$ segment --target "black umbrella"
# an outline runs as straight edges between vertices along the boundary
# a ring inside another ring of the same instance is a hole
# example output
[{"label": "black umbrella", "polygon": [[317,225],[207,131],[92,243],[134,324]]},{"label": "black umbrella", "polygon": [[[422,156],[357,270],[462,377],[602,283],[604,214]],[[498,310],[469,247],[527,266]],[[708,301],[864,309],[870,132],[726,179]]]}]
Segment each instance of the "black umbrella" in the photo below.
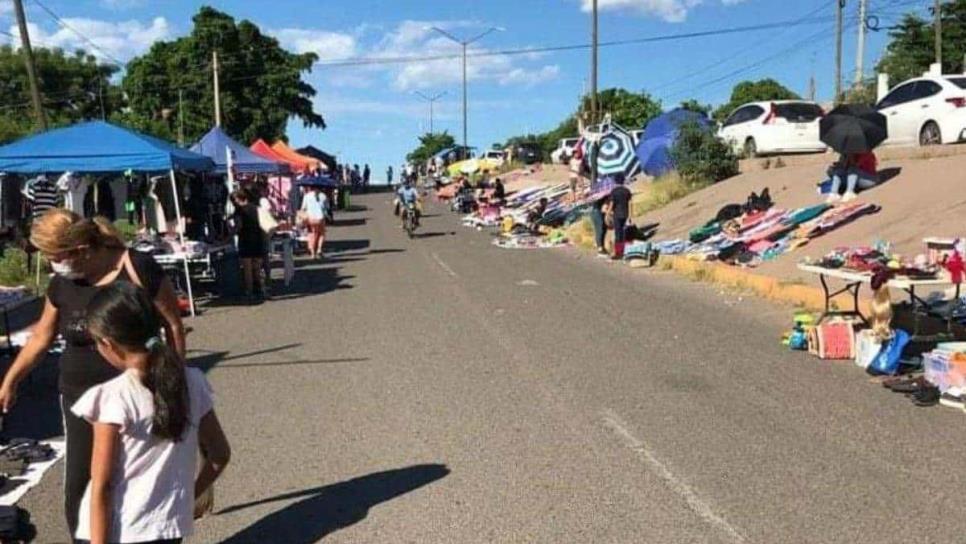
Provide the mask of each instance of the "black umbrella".
[{"label": "black umbrella", "polygon": [[820,139],[834,150],[843,154],[862,153],[870,151],[887,139],[888,135],[887,120],[885,116],[869,106],[848,104],[836,107],[820,121]]}]

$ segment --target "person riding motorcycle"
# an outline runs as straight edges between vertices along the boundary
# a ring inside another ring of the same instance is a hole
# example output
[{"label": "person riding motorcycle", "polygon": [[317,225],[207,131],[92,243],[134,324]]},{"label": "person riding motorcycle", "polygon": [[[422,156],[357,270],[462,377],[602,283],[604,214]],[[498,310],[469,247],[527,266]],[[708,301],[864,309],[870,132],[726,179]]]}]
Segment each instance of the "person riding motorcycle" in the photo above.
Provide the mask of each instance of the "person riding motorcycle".
[{"label": "person riding motorcycle", "polygon": [[405,221],[410,209],[415,213],[415,223],[418,227],[419,221],[419,192],[412,186],[410,181],[407,180],[397,192],[397,197],[401,211],[400,215],[402,222],[402,227],[405,228]]}]

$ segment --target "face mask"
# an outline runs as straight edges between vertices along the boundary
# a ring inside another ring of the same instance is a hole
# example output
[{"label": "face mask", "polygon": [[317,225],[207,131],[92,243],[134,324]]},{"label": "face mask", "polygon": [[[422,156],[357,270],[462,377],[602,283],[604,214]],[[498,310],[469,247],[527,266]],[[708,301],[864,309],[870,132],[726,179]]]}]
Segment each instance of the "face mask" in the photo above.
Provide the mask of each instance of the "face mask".
[{"label": "face mask", "polygon": [[76,279],[82,276],[81,274],[74,270],[70,261],[60,261],[58,262],[51,262],[51,267],[55,274],[56,274],[69,279]]}]

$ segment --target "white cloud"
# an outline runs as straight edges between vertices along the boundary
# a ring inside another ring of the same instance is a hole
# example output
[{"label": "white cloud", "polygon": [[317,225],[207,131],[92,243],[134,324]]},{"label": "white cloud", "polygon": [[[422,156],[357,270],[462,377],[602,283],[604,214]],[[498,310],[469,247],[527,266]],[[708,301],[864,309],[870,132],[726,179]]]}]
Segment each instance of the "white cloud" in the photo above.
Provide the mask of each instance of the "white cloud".
[{"label": "white cloud", "polygon": [[501,77],[499,81],[501,85],[522,85],[527,87],[531,87],[541,83],[555,79],[560,74],[560,68],[556,65],[547,65],[535,71],[530,71],[519,68],[515,68]]},{"label": "white cloud", "polygon": [[5,17],[13,12],[13,6],[12,2],[2,1],[4,2],[0,2],[0,17]]},{"label": "white cloud", "polygon": [[[617,11],[632,11],[648,16],[656,16],[668,22],[683,22],[687,17],[689,10],[703,3],[705,0],[598,0],[598,7],[600,11],[612,10]],[[582,11],[589,12],[592,8],[592,0],[582,0]],[[720,0],[723,5],[735,5],[746,0]]]},{"label": "white cloud", "polygon": [[[67,50],[81,49],[103,60],[110,60],[104,52],[115,58],[125,61],[146,51],[154,42],[171,37],[171,27],[164,17],[155,17],[148,26],[136,20],[113,22],[84,18],[63,18],[64,22],[77,32],[67,28],[58,27],[56,31],[51,33],[33,23],[27,24],[32,42],[41,47],[58,47]],[[19,39],[19,30],[14,24],[8,31]],[[78,33],[86,37],[99,47],[100,51],[82,39]]]},{"label": "white cloud", "polygon": [[317,54],[320,60],[336,60],[349,58],[355,56],[357,51],[357,45],[356,38],[352,35],[343,33],[294,28],[285,28],[270,33],[277,37],[282,45],[299,53],[305,53],[309,52]]}]

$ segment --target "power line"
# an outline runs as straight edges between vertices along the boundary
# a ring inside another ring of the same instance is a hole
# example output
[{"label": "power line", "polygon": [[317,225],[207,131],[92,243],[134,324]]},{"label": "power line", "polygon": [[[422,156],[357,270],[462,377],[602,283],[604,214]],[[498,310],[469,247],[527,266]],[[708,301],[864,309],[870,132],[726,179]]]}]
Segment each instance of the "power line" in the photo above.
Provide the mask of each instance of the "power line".
[{"label": "power line", "polygon": [[79,37],[86,43],[112,61],[116,63],[118,67],[124,68],[124,63],[102,48],[92,40],[71,26],[39,0],[33,0],[34,3],[44,11],[62,27],[72,32]]}]

